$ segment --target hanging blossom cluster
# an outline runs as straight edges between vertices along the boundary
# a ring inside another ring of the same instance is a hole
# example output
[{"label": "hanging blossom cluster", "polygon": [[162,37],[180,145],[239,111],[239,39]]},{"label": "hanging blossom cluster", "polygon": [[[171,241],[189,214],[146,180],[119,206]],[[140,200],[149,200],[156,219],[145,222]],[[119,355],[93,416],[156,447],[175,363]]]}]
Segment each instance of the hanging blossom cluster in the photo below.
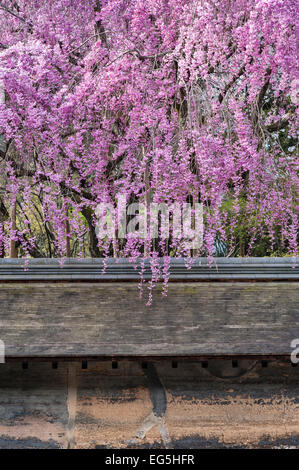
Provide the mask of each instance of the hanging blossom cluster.
[{"label": "hanging blossom cluster", "polygon": [[[217,240],[225,245],[227,254],[251,255],[258,241],[265,240],[271,253],[280,247],[290,254],[298,254],[298,168],[296,130],[298,126],[298,27],[298,2],[293,0],[42,0],[0,0],[0,82],[1,86],[0,121],[0,256],[8,256],[11,242],[15,242],[21,256],[81,256],[149,257],[152,261],[153,278],[161,276],[167,281],[168,256],[214,256]],[[96,207],[103,202],[115,204],[118,194],[125,195],[128,202],[184,203],[188,201],[202,203],[204,229],[202,247],[192,251],[170,232],[168,240],[132,237],[98,239],[96,232]],[[164,271],[159,274],[158,257],[165,258]]]}]

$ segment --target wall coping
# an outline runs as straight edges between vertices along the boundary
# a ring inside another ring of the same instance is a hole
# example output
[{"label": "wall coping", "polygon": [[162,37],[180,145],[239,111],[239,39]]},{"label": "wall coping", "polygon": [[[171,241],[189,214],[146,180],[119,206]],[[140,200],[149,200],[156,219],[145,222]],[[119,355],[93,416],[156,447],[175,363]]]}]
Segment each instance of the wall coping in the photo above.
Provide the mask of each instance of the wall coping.
[{"label": "wall coping", "polygon": [[[106,260],[107,265],[105,273],[102,272],[104,264],[102,258],[65,259],[62,267],[59,259],[37,258],[29,260],[25,267],[25,259],[11,259],[5,258],[0,260],[0,281],[92,281],[140,281],[140,259],[137,263],[137,270],[127,258],[116,259],[110,258]],[[172,258],[170,264],[170,281],[180,280],[185,281],[205,280],[209,281],[226,280],[280,280],[299,281],[299,257],[277,257],[249,258],[214,258],[211,266],[206,258],[198,258],[190,269],[186,269],[185,259]],[[145,260],[144,279],[151,279],[151,272],[149,260]],[[157,261],[163,265],[163,258]]]}]

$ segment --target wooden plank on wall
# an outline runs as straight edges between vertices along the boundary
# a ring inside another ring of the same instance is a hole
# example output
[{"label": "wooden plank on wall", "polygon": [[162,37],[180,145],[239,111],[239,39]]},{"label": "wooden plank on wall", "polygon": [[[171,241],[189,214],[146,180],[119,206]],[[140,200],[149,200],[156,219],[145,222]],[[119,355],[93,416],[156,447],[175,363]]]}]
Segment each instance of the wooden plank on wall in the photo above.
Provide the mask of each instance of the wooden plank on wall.
[{"label": "wooden plank on wall", "polygon": [[170,284],[167,298],[161,296],[161,286],[156,286],[153,292],[153,304],[147,308],[145,298],[139,300],[137,284],[122,283],[0,283],[0,339],[5,342],[6,357],[98,356],[175,355],[269,354],[290,354],[292,340],[299,337],[299,282],[214,282],[178,283]]}]

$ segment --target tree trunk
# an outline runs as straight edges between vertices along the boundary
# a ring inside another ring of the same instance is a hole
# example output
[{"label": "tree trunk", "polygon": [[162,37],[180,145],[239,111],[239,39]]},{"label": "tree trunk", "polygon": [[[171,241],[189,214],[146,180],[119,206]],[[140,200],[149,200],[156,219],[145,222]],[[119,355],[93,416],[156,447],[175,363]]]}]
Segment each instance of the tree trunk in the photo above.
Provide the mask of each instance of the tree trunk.
[{"label": "tree trunk", "polygon": [[16,245],[16,241],[12,239],[12,237],[16,230],[16,201],[12,204],[11,213],[11,231],[10,250],[10,258],[17,258],[18,256],[18,250]]},{"label": "tree trunk", "polygon": [[68,218],[68,206],[66,209],[66,219],[65,223],[66,241],[66,254],[67,258],[70,258],[71,256],[71,252],[70,235],[70,226]]},{"label": "tree trunk", "polygon": [[100,251],[98,245],[98,241],[93,223],[92,216],[92,210],[88,208],[83,208],[82,213],[86,220],[88,224],[89,230],[89,235],[88,233],[89,239],[89,244],[90,256],[96,258],[100,257]]}]

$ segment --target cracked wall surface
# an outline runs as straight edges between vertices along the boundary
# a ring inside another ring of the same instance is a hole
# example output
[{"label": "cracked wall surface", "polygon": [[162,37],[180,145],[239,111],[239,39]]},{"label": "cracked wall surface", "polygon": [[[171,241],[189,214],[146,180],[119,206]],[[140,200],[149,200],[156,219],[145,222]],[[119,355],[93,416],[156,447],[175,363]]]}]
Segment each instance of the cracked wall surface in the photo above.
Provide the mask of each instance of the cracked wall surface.
[{"label": "cracked wall surface", "polygon": [[120,361],[112,367],[111,361],[89,362],[84,370],[80,362],[59,362],[56,370],[50,362],[30,362],[25,370],[20,362],[1,364],[0,371],[0,448],[189,448],[244,447],[255,448],[276,447],[299,448],[299,367],[292,367],[289,362],[274,360],[264,364],[259,361],[240,361],[233,367],[231,361],[211,360],[204,368],[200,362],[180,362],[174,365],[169,361],[142,364],[135,361]]}]

